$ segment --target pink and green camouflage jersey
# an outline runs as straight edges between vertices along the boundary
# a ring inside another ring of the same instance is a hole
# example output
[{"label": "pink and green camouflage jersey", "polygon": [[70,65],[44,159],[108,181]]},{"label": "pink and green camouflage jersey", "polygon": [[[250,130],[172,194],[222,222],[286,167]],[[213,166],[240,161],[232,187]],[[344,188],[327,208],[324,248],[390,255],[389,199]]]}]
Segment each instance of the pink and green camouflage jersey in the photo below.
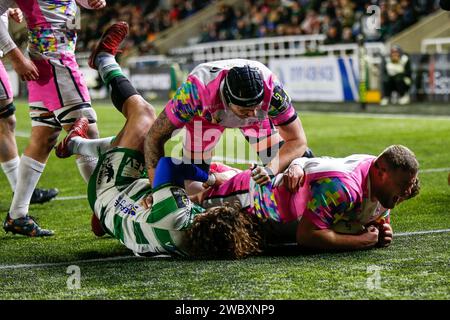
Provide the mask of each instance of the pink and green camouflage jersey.
[{"label": "pink and green camouflage jersey", "polygon": [[[343,233],[357,233],[363,230],[363,226],[371,222],[384,220],[389,223],[389,210],[383,208],[378,201],[370,201],[370,186],[369,169],[376,157],[369,155],[353,155],[345,158],[303,158],[299,160],[305,170],[305,183],[295,194],[291,194],[282,186],[276,189],[275,195],[280,213],[284,216],[290,216],[290,220],[302,218],[310,221],[319,229],[331,229]],[[292,214],[297,212],[297,218]]]},{"label": "pink and green camouflage jersey", "polygon": [[68,53],[74,53],[76,42],[75,20],[77,11],[77,5],[75,0],[16,0],[14,5],[14,1],[2,1],[2,10],[7,7],[14,7],[18,6],[22,11],[26,19],[29,39],[28,48],[29,51],[35,53],[59,52]]},{"label": "pink and green camouflage jersey", "polygon": [[[274,187],[270,184],[263,186],[257,185],[251,177],[251,170],[246,170],[237,174],[223,184],[212,188],[205,192],[202,204],[205,208],[238,201],[242,207],[258,217],[284,223],[294,222],[303,219],[309,219],[318,229],[332,229],[341,233],[357,233],[363,230],[363,226],[369,223],[385,221],[389,223],[389,210],[383,208],[378,201],[371,201],[370,188],[369,169],[376,157],[369,155],[354,155],[344,158],[301,158],[293,160],[304,168],[305,174],[305,182],[297,192],[291,193],[282,185]],[[277,185],[276,181],[283,177],[280,173],[273,182]]]},{"label": "pink and green camouflage jersey", "polygon": [[[296,119],[297,115],[289,97],[283,89],[281,84],[276,77],[266,66],[259,62],[250,60],[240,59],[230,59],[200,64],[188,75],[187,79],[178,89],[173,99],[169,101],[165,108],[166,115],[169,119],[176,127],[180,128],[195,118],[200,118],[225,128],[243,128],[262,123],[268,116],[276,126],[286,124]],[[221,93],[225,77],[230,69],[236,66],[243,66],[247,65],[258,68],[261,72],[263,76],[265,94],[262,105],[258,111],[256,117],[241,119],[236,116],[232,111],[228,109],[224,98]]]}]

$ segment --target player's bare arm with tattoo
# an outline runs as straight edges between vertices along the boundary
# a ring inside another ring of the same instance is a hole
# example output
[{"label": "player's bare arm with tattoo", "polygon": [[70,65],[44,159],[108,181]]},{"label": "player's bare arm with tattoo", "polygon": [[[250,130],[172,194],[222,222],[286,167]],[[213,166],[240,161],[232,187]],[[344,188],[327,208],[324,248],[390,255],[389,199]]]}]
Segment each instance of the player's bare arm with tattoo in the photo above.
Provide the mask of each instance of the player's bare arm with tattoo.
[{"label": "player's bare arm with tattoo", "polygon": [[164,146],[171,136],[173,132],[177,129],[168,118],[165,111],[162,111],[150,129],[145,140],[144,149],[148,175],[150,183],[153,183],[154,173],[155,169],[159,159],[164,156]]}]

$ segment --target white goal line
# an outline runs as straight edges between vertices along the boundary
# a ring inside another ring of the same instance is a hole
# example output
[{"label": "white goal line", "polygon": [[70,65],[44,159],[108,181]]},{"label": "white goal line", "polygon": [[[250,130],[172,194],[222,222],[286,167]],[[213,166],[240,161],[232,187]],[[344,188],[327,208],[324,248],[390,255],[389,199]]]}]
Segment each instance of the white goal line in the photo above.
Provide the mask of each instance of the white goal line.
[{"label": "white goal line", "polygon": [[103,262],[107,262],[124,260],[135,259],[155,259],[171,257],[168,255],[160,255],[149,257],[143,257],[132,255],[134,256],[121,256],[105,258],[91,259],[80,260],[65,262],[54,263],[32,264],[27,264],[5,265],[0,265],[0,270],[14,269],[33,268],[39,268],[50,267],[70,265],[75,265],[84,263]]},{"label": "white goal line", "polygon": [[[67,262],[52,263],[36,264],[26,264],[4,265],[0,265],[0,270],[22,269],[29,268],[40,268],[60,266],[71,265],[75,265],[84,263],[103,262],[107,262],[124,260],[135,259],[153,259],[170,258],[169,255],[162,254],[154,256],[150,257],[130,256],[120,256],[114,257],[93,259],[79,260]],[[419,235],[429,234],[446,233],[450,232],[450,229],[439,229],[437,230],[430,230],[410,232],[394,233],[394,237],[401,237]]]}]

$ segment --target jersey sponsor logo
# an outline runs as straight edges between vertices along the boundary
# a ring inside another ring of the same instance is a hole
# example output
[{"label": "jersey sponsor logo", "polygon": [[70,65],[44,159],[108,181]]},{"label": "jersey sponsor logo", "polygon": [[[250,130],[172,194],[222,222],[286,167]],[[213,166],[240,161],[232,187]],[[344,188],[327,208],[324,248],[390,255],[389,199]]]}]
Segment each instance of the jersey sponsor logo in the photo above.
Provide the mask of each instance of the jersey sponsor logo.
[{"label": "jersey sponsor logo", "polygon": [[290,99],[286,92],[279,86],[275,86],[272,97],[270,103],[269,115],[272,116],[272,117],[282,113],[288,109],[290,105],[291,100]]},{"label": "jersey sponsor logo", "polygon": [[130,214],[131,216],[135,216],[136,214],[136,210],[138,210],[139,206],[133,203],[128,202],[127,200],[123,199],[123,196],[119,196],[115,201],[114,203],[114,207],[118,209],[123,213],[126,214]]},{"label": "jersey sponsor logo", "polygon": [[113,166],[111,162],[111,159],[107,157],[104,160],[99,171],[98,177],[97,180],[97,184],[101,184],[102,181],[105,176],[106,178],[106,183],[109,183],[114,177],[115,172],[114,171]]},{"label": "jersey sponsor logo", "polygon": [[179,188],[173,188],[169,189],[171,190],[173,196],[176,201],[178,209],[179,208],[184,208],[188,206],[189,206],[190,201],[185,191]]},{"label": "jersey sponsor logo", "polygon": [[[131,157],[127,157],[125,161],[125,167],[128,168],[134,169],[135,170],[131,170],[131,176],[134,177],[135,175],[133,171],[136,170],[141,176],[143,172],[144,174],[145,169],[145,165],[140,161],[135,158]],[[123,172],[123,175],[126,175],[126,172]]]}]

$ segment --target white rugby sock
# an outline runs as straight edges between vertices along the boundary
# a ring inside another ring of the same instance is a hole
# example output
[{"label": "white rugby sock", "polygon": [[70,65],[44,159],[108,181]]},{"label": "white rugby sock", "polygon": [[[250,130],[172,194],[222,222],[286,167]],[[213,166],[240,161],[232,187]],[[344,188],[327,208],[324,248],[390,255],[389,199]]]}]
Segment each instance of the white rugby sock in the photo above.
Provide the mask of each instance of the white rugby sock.
[{"label": "white rugby sock", "polygon": [[117,73],[121,74],[122,72],[121,68],[117,62],[114,56],[108,53],[104,52],[100,52],[96,57],[95,59],[95,63],[97,67],[99,73],[103,81],[107,84],[108,84],[111,79],[110,79],[109,75],[112,74],[117,74]]},{"label": "white rugby sock", "polygon": [[94,171],[97,163],[98,159],[97,157],[81,156],[80,157],[76,159],[76,162],[80,173],[87,184],[88,182],[90,177]]},{"label": "white rugby sock", "polygon": [[14,192],[16,185],[18,177],[19,166],[20,162],[20,158],[21,157],[17,156],[16,157],[6,162],[4,162],[0,164],[10,184],[12,191]]},{"label": "white rugby sock", "polygon": [[17,182],[12,203],[10,209],[10,218],[15,219],[20,218],[25,216],[28,214],[29,204],[34,190],[43,171],[44,171],[45,165],[44,163],[41,163],[27,156],[22,155],[20,162]]},{"label": "white rugby sock", "polygon": [[72,153],[85,156],[98,157],[98,156],[111,148],[111,144],[115,137],[114,136],[105,138],[93,139],[88,139],[77,136],[70,140],[69,145],[69,149],[72,150]]}]

